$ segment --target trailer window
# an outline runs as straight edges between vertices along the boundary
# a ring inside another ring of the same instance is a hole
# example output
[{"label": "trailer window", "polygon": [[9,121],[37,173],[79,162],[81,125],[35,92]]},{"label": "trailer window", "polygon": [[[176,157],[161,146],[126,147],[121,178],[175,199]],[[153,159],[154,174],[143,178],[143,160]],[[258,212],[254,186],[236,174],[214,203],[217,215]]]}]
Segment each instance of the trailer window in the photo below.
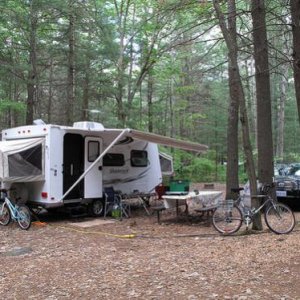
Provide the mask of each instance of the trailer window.
[{"label": "trailer window", "polygon": [[88,144],[88,161],[91,162],[95,161],[99,155],[100,154],[99,149],[100,151],[99,142],[97,141],[89,141]]},{"label": "trailer window", "polygon": [[27,176],[42,175],[42,146],[41,144],[31,148],[14,154],[8,155],[9,177],[22,177]]},{"label": "trailer window", "polygon": [[132,150],[131,153],[131,166],[136,167],[146,167],[148,164],[148,158],[147,151],[139,150]]},{"label": "trailer window", "polygon": [[123,154],[111,153],[107,153],[103,158],[103,166],[124,166],[125,162],[124,156]]}]

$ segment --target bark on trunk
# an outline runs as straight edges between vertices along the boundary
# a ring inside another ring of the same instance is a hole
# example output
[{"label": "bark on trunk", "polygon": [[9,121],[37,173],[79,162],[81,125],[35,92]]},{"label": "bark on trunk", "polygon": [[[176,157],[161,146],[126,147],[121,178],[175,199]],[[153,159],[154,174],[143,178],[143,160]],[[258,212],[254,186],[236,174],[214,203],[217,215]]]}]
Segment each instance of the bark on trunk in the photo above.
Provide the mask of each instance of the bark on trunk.
[{"label": "bark on trunk", "polygon": [[47,107],[47,120],[49,124],[51,124],[52,118],[52,109],[51,111],[53,96],[53,61],[51,58],[50,62],[49,79],[49,91]]},{"label": "bark on trunk", "polygon": [[150,73],[148,76],[148,85],[147,94],[148,112],[148,130],[149,132],[153,132],[153,85],[154,87],[153,77]]},{"label": "bark on trunk", "polygon": [[278,107],[278,116],[277,121],[278,125],[277,136],[277,141],[276,154],[277,158],[281,161],[283,161],[284,149],[284,132],[285,114],[285,110],[286,94],[288,82],[287,81],[288,71],[289,67],[286,63],[283,67],[283,75],[281,76],[280,87],[280,93]]},{"label": "bark on trunk", "polygon": [[292,0],[290,1],[291,11],[292,23],[293,45],[293,63],[294,81],[296,98],[298,111],[298,118],[300,123],[300,0]]},{"label": "bark on trunk", "polygon": [[175,130],[174,113],[173,107],[174,103],[174,92],[173,81],[172,77],[169,81],[169,90],[170,94],[169,97],[169,101],[170,119],[170,137],[174,137],[175,135]]},{"label": "bark on trunk", "polygon": [[273,152],[272,129],[271,95],[270,90],[270,82],[268,56],[268,47],[266,27],[265,16],[265,6],[263,0],[252,0],[252,10],[253,30],[254,52],[255,68],[257,111],[257,135],[258,157],[258,178],[261,183],[272,183],[274,173]]},{"label": "bark on trunk", "polygon": [[253,137],[255,142],[254,143],[256,146],[256,111],[255,90],[255,85],[252,77],[255,73],[253,64],[252,60],[246,60],[245,65],[246,82],[245,84],[247,103],[247,109],[249,116],[250,135]]},{"label": "bark on trunk", "polygon": [[238,170],[238,123],[239,101],[239,83],[236,77],[237,77],[234,60],[230,56],[234,56],[237,58],[236,28],[236,12],[235,1],[230,0],[228,3],[228,32],[231,36],[234,43],[234,48],[229,56],[228,69],[229,75],[229,90],[230,96],[228,112],[227,128],[227,158],[226,181],[226,199],[233,198],[235,195],[231,193],[231,188],[239,187]]},{"label": "bark on trunk", "polygon": [[82,112],[82,120],[87,121],[89,120],[89,90],[90,80],[89,73],[90,69],[89,68],[89,64],[87,64],[86,67],[84,80],[83,85],[83,93]]},{"label": "bark on trunk", "polygon": [[124,60],[125,50],[125,32],[127,24],[127,18],[129,10],[130,2],[129,0],[123,0],[119,3],[115,0],[114,4],[118,19],[119,43],[119,55],[117,63],[117,88],[115,97],[117,102],[117,113],[120,124],[123,128],[126,124],[127,116],[124,107],[124,91],[125,81],[124,83],[126,65]]},{"label": "bark on trunk", "polygon": [[73,4],[72,0],[69,0],[69,42],[68,65],[68,69],[67,92],[67,119],[66,121],[67,125],[72,125],[73,121],[73,114],[75,99],[75,16]]},{"label": "bark on trunk", "polygon": [[29,70],[27,80],[27,90],[26,113],[26,124],[29,125],[33,124],[34,114],[34,106],[36,94],[36,90],[37,68],[37,64],[36,45],[36,41],[37,21],[38,21],[36,13],[34,10],[33,4],[31,4],[30,11],[30,42],[29,49]]},{"label": "bark on trunk", "polygon": [[[224,16],[219,5],[219,0],[214,0],[213,2],[217,15],[219,22],[220,27],[224,37],[229,53],[230,66],[232,64],[232,71],[233,81],[236,82],[236,89],[235,93],[238,98],[240,106],[240,119],[242,127],[243,147],[245,155],[246,161],[246,166],[247,174],[249,178],[250,186],[250,192],[252,196],[257,194],[257,187],[254,162],[251,143],[249,131],[249,125],[247,113],[246,108],[246,103],[238,64],[237,53],[237,49],[236,38],[232,36],[233,32],[229,32],[228,28],[227,28]],[[260,215],[256,215],[258,216],[253,220],[253,229],[261,229],[262,227],[261,219]],[[255,198],[253,198],[253,205],[257,207],[258,204]]]},{"label": "bark on trunk", "polygon": [[[254,50],[255,70],[256,90],[257,112],[257,137],[258,159],[258,180],[263,184],[268,184],[272,183],[274,174],[273,149],[272,130],[272,122],[271,99],[268,54],[268,45],[266,28],[264,0],[252,0],[252,5],[251,10],[253,25],[253,36]],[[274,190],[273,192],[273,197],[276,197]],[[256,203],[260,202],[257,198]]]}]

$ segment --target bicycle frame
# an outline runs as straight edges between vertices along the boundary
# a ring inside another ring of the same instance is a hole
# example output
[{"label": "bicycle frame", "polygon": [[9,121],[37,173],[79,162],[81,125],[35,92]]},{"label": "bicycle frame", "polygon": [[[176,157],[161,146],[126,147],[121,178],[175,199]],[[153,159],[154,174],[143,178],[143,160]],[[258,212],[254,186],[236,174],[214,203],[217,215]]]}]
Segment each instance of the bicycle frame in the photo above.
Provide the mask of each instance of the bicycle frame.
[{"label": "bicycle frame", "polygon": [[269,196],[267,194],[265,197],[267,198],[261,206],[253,211],[253,213],[254,215],[258,213],[263,207],[267,205],[267,203],[272,202],[270,203],[274,206],[273,202],[275,201]]},{"label": "bicycle frame", "polygon": [[[267,204],[271,202],[271,203],[274,208],[274,200],[268,195],[257,195],[261,198],[266,198],[266,199],[259,207],[255,209],[255,208],[248,207],[244,204],[243,197],[239,195],[238,199],[234,202],[234,206],[235,204],[238,208],[240,205],[243,221],[247,227],[252,223],[253,216],[254,216],[262,210]],[[248,209],[246,212],[246,208]]]},{"label": "bicycle frame", "polygon": [[[264,219],[267,226],[271,231],[277,234],[286,234],[291,232],[295,226],[295,216],[290,208],[274,199],[268,194],[268,187],[267,185],[262,194],[253,196],[255,198],[263,198],[263,202],[258,205],[258,208],[254,208],[245,204],[243,195],[238,195],[237,200],[228,199],[220,205],[215,211],[213,215],[213,225],[217,231],[223,234],[232,234],[238,231],[241,227],[243,223],[245,224],[247,229],[253,221],[255,216],[265,207],[263,214],[264,214]],[[240,189],[231,189],[235,192],[242,190]]]},{"label": "bicycle frame", "polygon": [[6,204],[8,207],[10,211],[12,219],[17,220],[18,218],[18,211],[15,206],[6,196],[4,199],[4,201],[2,205],[1,212],[2,214],[3,206]]}]

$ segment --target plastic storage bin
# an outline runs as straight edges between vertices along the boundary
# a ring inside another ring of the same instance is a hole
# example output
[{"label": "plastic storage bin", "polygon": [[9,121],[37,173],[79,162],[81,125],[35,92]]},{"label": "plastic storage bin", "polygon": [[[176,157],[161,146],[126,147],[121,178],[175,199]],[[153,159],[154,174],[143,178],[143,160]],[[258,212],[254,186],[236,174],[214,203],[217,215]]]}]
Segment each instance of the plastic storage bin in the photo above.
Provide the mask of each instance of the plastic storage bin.
[{"label": "plastic storage bin", "polygon": [[170,186],[169,188],[170,192],[189,192],[189,190],[190,182],[187,180],[173,180],[171,181],[170,182]]}]

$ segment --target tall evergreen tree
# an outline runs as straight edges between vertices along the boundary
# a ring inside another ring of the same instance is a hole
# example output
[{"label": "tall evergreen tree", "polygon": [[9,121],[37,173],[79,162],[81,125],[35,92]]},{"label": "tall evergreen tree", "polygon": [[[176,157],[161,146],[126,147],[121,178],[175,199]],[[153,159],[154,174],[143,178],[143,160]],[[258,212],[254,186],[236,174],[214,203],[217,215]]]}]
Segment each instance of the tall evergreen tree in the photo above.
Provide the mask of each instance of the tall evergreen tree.
[{"label": "tall evergreen tree", "polygon": [[298,0],[290,0],[290,5],[292,21],[293,46],[293,61],[294,81],[296,98],[298,110],[298,118],[300,123],[300,1]]},{"label": "tall evergreen tree", "polygon": [[254,52],[255,68],[256,90],[257,112],[257,137],[258,159],[258,178],[261,183],[267,184],[272,182],[274,174],[273,151],[272,128],[271,92],[270,87],[269,62],[268,53],[268,43],[266,25],[266,12],[264,0],[252,0],[252,6],[251,10],[253,23],[253,38]]}]

